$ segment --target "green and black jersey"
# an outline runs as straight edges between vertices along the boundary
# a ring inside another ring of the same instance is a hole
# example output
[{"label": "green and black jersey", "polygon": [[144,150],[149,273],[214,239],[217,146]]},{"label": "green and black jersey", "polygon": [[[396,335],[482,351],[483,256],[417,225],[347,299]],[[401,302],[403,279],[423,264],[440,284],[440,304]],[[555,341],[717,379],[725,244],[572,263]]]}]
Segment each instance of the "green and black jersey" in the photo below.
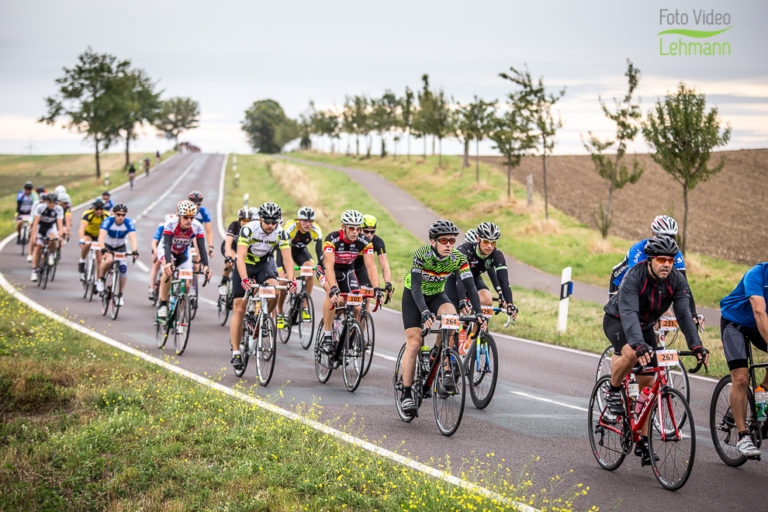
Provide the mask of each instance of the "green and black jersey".
[{"label": "green and black jersey", "polygon": [[433,295],[443,292],[446,281],[450,275],[457,272],[461,279],[472,278],[469,264],[465,255],[454,248],[446,258],[439,258],[430,245],[425,245],[414,251],[412,269],[404,278],[404,287],[411,290],[411,273],[421,271],[421,291],[423,295]]}]

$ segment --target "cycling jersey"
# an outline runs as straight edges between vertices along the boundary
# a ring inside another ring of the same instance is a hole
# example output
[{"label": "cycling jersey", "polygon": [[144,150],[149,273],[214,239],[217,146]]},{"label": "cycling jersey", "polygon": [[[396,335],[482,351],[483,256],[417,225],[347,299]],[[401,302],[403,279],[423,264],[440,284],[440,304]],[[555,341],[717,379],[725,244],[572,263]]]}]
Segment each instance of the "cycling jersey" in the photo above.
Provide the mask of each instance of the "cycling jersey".
[{"label": "cycling jersey", "polygon": [[[187,253],[188,247],[192,244],[193,240],[197,241],[199,248],[203,247],[204,237],[205,237],[202,226],[199,222],[192,220],[190,227],[184,231],[180,224],[180,219],[176,219],[167,223],[164,227],[163,232],[164,250],[162,251],[164,256],[170,253],[174,257]],[[204,250],[199,250],[203,265],[207,265],[207,256]]]},{"label": "cycling jersey", "polygon": [[291,247],[287,233],[278,225],[270,234],[265,233],[258,219],[247,224],[240,229],[237,246],[247,246],[247,251],[245,262],[247,264],[255,264],[262,260],[271,256],[277,246],[280,249]]},{"label": "cycling jersey", "polygon": [[102,202],[104,202],[104,211],[107,212],[111,212],[109,211],[113,208],[114,204],[113,200],[109,199]]},{"label": "cycling jersey", "polygon": [[105,209],[100,216],[96,216],[93,209],[89,209],[84,212],[82,219],[87,222],[85,233],[94,239],[98,238],[101,225],[104,220],[111,215]]},{"label": "cycling jersey", "polygon": [[196,220],[202,224],[211,223],[211,217],[207,208],[202,206],[198,206],[198,211],[195,216],[195,220]]},{"label": "cycling jersey", "polygon": [[125,240],[128,234],[136,231],[135,226],[132,220],[126,217],[121,224],[116,224],[116,217],[110,216],[104,220],[101,226],[101,230],[107,231],[107,235],[104,242],[106,247],[115,248],[120,247],[125,245]]},{"label": "cycling jersey", "polygon": [[746,272],[734,290],[720,301],[721,313],[722,317],[737,324],[750,328],[757,328],[757,325],[749,297],[754,296],[762,296],[768,304],[768,262],[764,262],[756,265]]},{"label": "cycling jersey", "polygon": [[653,328],[654,324],[672,305],[679,325],[691,350],[695,347],[702,345],[695,326],[689,306],[691,297],[691,293],[685,278],[679,270],[672,268],[667,278],[662,280],[655,279],[646,265],[636,265],[627,272],[616,295],[612,296],[604,308],[605,313],[616,319],[620,319],[627,343],[635,349],[644,341],[643,332]]},{"label": "cycling jersey", "polygon": [[[477,243],[465,242],[458,246],[457,250],[466,256],[477,288],[487,288],[483,282],[481,277],[483,273],[487,272],[492,282],[494,289],[498,291],[503,297],[506,302],[511,304],[513,299],[509,283],[508,274],[505,258],[502,252],[496,248],[487,256],[482,255],[479,250]],[[456,280],[455,276],[452,275],[447,286],[451,288],[456,287],[456,298],[463,298],[466,294],[462,282]],[[449,297],[453,294],[449,292]]]},{"label": "cycling jersey", "polygon": [[159,241],[162,239],[163,232],[165,227],[165,224],[161,223],[157,228],[153,236],[153,239]]},{"label": "cycling jersey", "polygon": [[231,223],[227,228],[226,235],[231,236],[232,238],[231,246],[232,250],[236,251],[237,244],[241,227],[240,221],[236,220]]},{"label": "cycling jersey", "polygon": [[56,205],[52,208],[48,208],[47,203],[38,204],[34,214],[35,217],[39,217],[38,224],[39,227],[44,227],[46,230],[57,223],[57,219],[63,219],[64,213],[60,205]]},{"label": "cycling jersey", "polygon": [[27,215],[31,214],[32,210],[33,203],[36,201],[32,194],[25,194],[24,189],[18,193],[17,198],[17,204],[16,213],[19,215]]},{"label": "cycling jersey", "polygon": [[344,236],[343,229],[329,233],[325,239],[322,250],[324,254],[329,253],[333,253],[335,257],[334,270],[340,271],[351,269],[359,255],[373,254],[373,248],[372,244],[367,238],[360,236],[354,241],[347,240]]},{"label": "cycling jersey", "polygon": [[316,252],[319,258],[321,250],[322,233],[319,227],[313,223],[310,230],[307,232],[301,232],[299,220],[293,220],[288,223],[284,229],[288,235],[291,241],[291,247],[299,249],[310,246],[313,240],[315,241],[316,247]]},{"label": "cycling jersey", "polygon": [[[647,259],[644,250],[649,239],[642,239],[630,248],[624,260],[612,270],[612,281],[617,288],[620,285],[627,271],[638,263]],[[684,259],[682,254],[679,250],[674,261],[674,267],[682,271],[686,271]]]}]

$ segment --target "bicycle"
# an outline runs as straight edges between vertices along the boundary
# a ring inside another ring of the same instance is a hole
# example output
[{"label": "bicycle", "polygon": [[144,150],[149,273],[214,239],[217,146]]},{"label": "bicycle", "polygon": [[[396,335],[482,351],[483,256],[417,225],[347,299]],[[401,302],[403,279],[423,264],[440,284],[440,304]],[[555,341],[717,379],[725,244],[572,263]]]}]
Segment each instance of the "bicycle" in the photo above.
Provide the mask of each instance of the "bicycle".
[{"label": "bicycle", "polygon": [[291,295],[289,302],[289,310],[285,319],[285,323],[284,327],[278,330],[281,343],[285,344],[289,341],[294,326],[298,328],[299,342],[301,346],[305,350],[309,348],[312,342],[315,326],[315,315],[313,301],[311,296],[306,290],[306,277],[314,277],[315,267],[303,267],[295,266],[293,270],[299,272],[300,287],[296,294]]},{"label": "bicycle", "polygon": [[22,221],[21,231],[17,240],[17,244],[21,244],[21,255],[24,256],[26,251],[27,246],[29,242],[30,215],[21,215],[19,216]]},{"label": "bicycle", "polygon": [[[188,269],[175,269],[172,277],[165,278],[167,283],[169,279],[171,283],[167,318],[164,323],[155,314],[154,323],[158,349],[163,349],[170,333],[173,332],[175,355],[182,355],[186,348],[191,328],[191,319],[189,315],[189,299],[186,287],[187,281],[193,278],[194,272]],[[208,276],[204,281],[207,285]],[[162,329],[162,336],[159,335]]]},{"label": "bicycle", "polygon": [[375,291],[372,287],[364,286],[360,287],[364,297],[363,305],[361,309],[360,318],[360,323],[363,329],[365,344],[365,367],[363,373],[363,377],[367,374],[372,362],[375,345],[375,328],[372,313],[377,311],[381,305],[381,298],[375,299],[375,305],[371,311],[368,310],[368,301],[375,297]]},{"label": "bicycle", "polygon": [[[690,476],[695,458],[696,431],[689,405],[682,393],[668,384],[666,368],[677,364],[680,356],[696,356],[692,351],[656,350],[657,365],[652,367],[635,367],[622,383],[621,390],[624,412],[616,416],[608,410],[606,397],[610,389],[611,376],[603,376],[596,382],[590,397],[588,412],[588,434],[593,455],[601,468],[612,471],[618,468],[635,443],[639,442],[643,425],[650,421],[648,432],[648,444],[652,469],[657,480],[666,490],[679,490]],[[654,372],[656,378],[645,403],[635,402],[629,392],[630,374]],[[693,372],[697,372],[701,366],[699,362]]]},{"label": "bicycle", "polygon": [[217,301],[217,311],[219,324],[223,326],[225,325],[228,319],[229,315],[233,308],[233,286],[232,279],[228,279],[226,286],[227,294],[219,294]]},{"label": "bicycle", "polygon": [[[340,297],[346,297],[346,302],[343,306],[337,307],[332,305],[335,311],[333,331],[333,350],[327,354],[322,348],[322,342],[323,330],[318,327],[314,352],[315,366],[315,373],[320,383],[327,383],[334,369],[341,365],[344,382],[348,391],[353,392],[357,389],[361,381],[365,364],[365,355],[364,340],[362,328],[356,317],[355,308],[363,306],[363,295],[356,293],[341,293]],[[337,316],[340,311],[341,317]]]},{"label": "bicycle", "polygon": [[95,243],[91,243],[86,260],[85,271],[83,282],[84,291],[82,297],[91,303],[95,288],[97,259],[96,255],[97,251],[100,251],[101,247]]},{"label": "bicycle", "polygon": [[242,368],[235,371],[235,375],[240,379],[244,373],[250,356],[254,356],[256,360],[258,381],[261,386],[267,386],[272,378],[276,357],[276,329],[274,321],[269,312],[269,299],[276,299],[276,289],[287,289],[286,285],[269,286],[263,284],[252,286],[244,298],[247,302],[245,313],[243,317],[242,333],[239,345],[242,361]]},{"label": "bicycle", "polygon": [[[720,379],[715,388],[710,405],[710,432],[717,454],[725,464],[734,467],[742,466],[749,458],[740,453],[736,447],[738,440],[738,432],[730,405],[730,391],[732,383],[732,375],[726,375]],[[758,419],[754,390],[757,384],[755,370],[762,368],[768,369],[768,363],[754,363],[751,345],[747,340],[747,346],[749,377],[749,384],[747,388],[747,405],[748,409],[746,421],[747,431],[755,446],[759,449],[763,440],[768,436],[768,421]],[[759,456],[754,460],[760,460]]]},{"label": "bicycle", "polygon": [[[451,436],[458,429],[464,412],[466,388],[464,365],[457,351],[449,347],[454,332],[460,329],[460,322],[476,322],[477,318],[445,314],[435,318],[440,321],[440,328],[422,329],[422,344],[419,349],[415,367],[412,387],[412,395],[417,411],[414,415],[405,414],[402,409],[400,399],[403,387],[401,367],[407,344],[403,344],[397,357],[393,379],[394,396],[397,413],[402,421],[408,423],[418,416],[418,410],[423,400],[429,398],[433,398],[433,410],[438,429],[444,436]],[[424,338],[430,333],[442,334],[442,341],[439,347],[435,346],[430,350],[424,343]]]},{"label": "bicycle", "polygon": [[[104,277],[105,285],[104,291],[101,292],[102,314],[105,316],[108,311],[111,310],[110,316],[114,320],[117,318],[120,307],[120,299],[122,296],[122,289],[120,269],[120,264],[127,264],[127,254],[123,252],[113,252],[113,260]],[[135,255],[132,259],[132,263],[136,263]]]},{"label": "bicycle", "polygon": [[[190,292],[189,297],[190,316],[190,320],[194,319],[196,315],[198,308],[198,295],[199,293],[197,275],[201,272],[195,271],[194,274]],[[190,246],[190,258],[194,259],[197,254],[197,250],[192,246]],[[199,268],[200,263],[194,264],[194,268]]]},{"label": "bicycle", "polygon": [[55,279],[56,273],[61,257],[61,250],[60,246],[61,242],[59,242],[56,247],[54,254],[54,263],[50,269],[50,276],[49,278],[52,283]]},{"label": "bicycle", "polygon": [[38,278],[37,285],[43,289],[47,288],[48,281],[50,274],[51,267],[48,263],[48,259],[50,254],[49,249],[49,242],[47,238],[44,238],[43,241],[38,262]]}]

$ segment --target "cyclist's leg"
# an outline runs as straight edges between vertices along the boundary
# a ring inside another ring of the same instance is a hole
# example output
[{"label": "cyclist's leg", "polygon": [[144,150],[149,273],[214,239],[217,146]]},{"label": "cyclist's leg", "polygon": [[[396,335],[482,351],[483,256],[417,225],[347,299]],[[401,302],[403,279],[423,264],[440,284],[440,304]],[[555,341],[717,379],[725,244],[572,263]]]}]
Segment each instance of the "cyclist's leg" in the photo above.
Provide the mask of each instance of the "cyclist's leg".
[{"label": "cyclist's leg", "polygon": [[[446,294],[440,293],[433,298],[430,305],[430,309],[433,309],[433,303],[437,308],[437,315],[449,314],[450,315],[457,315],[457,310]],[[448,346],[451,348],[457,349],[455,341],[455,336],[452,335],[452,339],[449,342]],[[443,342],[442,338],[442,334],[437,334],[437,341],[436,345],[439,346]]]},{"label": "cyclist's leg", "polygon": [[[255,278],[258,283],[265,283],[269,286],[278,286],[277,276],[278,278],[278,272],[272,259],[267,259],[259,262],[255,267]],[[280,295],[278,294],[276,299],[268,299],[268,312],[271,314],[274,310]]]},{"label": "cyclist's leg", "polygon": [[97,272],[97,279],[103,279],[109,267],[112,263],[114,256],[113,252],[110,248],[106,253],[102,255],[101,263],[98,267]]},{"label": "cyclist's leg", "polygon": [[410,395],[410,388],[413,383],[413,379],[417,354],[422,343],[421,328],[421,314],[414,300],[410,289],[404,287],[402,301],[402,318],[406,341],[406,347],[401,364],[401,369],[403,377],[403,386],[408,389],[407,395]]},{"label": "cyclist's leg", "polygon": [[729,395],[730,406],[738,432],[746,432],[747,394],[749,384],[748,356],[746,344],[750,341],[745,336],[743,325],[742,327],[721,317],[721,337],[724,353],[732,379]]},{"label": "cyclist's leg", "polygon": [[40,232],[38,229],[37,237],[34,242],[32,253],[32,262],[33,270],[37,270],[39,265],[39,260],[42,250],[42,246],[45,241],[45,234]]},{"label": "cyclist's leg", "polygon": [[482,306],[493,306],[493,301],[492,294],[481,276],[478,276],[475,280],[476,287],[478,291],[480,302]]},{"label": "cyclist's leg", "polygon": [[[127,279],[127,273],[128,269],[127,260],[122,260],[119,266],[120,280],[120,289],[125,290]],[[118,252],[123,252],[127,253],[127,247],[124,245],[118,249]]]},{"label": "cyclist's leg", "polygon": [[152,265],[150,271],[149,286],[149,290],[153,290],[157,278],[157,274],[160,269],[161,264],[159,258],[156,258]]}]

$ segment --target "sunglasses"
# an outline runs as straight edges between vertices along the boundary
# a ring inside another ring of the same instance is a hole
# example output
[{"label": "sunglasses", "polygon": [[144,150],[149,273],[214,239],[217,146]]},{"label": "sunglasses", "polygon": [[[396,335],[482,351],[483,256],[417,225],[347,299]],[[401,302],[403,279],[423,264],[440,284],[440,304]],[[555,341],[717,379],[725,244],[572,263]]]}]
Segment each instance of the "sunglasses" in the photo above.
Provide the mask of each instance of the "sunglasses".
[{"label": "sunglasses", "polygon": [[368,234],[375,234],[375,229],[371,230],[366,229],[362,229],[363,233]]},{"label": "sunglasses", "polygon": [[656,256],[653,258],[657,263],[662,264],[672,264],[674,261],[674,257],[664,256]]},{"label": "sunglasses", "polygon": [[487,240],[481,239],[480,241],[481,243],[489,245],[494,246],[497,244],[497,241],[493,240]]},{"label": "sunglasses", "polygon": [[455,238],[439,238],[438,237],[437,242],[442,245],[453,245],[457,242]]},{"label": "sunglasses", "polygon": [[194,216],[184,215],[182,216],[180,216],[180,218],[188,220],[190,220],[194,219]]},{"label": "sunglasses", "polygon": [[347,229],[353,232],[358,232],[362,231],[362,228],[358,226],[359,227],[347,226]]},{"label": "sunglasses", "polygon": [[262,222],[267,225],[277,225],[278,223],[278,221],[276,220],[272,220],[262,219]]},{"label": "sunglasses", "polygon": [[114,213],[115,217],[124,217],[127,215],[124,213]]}]

